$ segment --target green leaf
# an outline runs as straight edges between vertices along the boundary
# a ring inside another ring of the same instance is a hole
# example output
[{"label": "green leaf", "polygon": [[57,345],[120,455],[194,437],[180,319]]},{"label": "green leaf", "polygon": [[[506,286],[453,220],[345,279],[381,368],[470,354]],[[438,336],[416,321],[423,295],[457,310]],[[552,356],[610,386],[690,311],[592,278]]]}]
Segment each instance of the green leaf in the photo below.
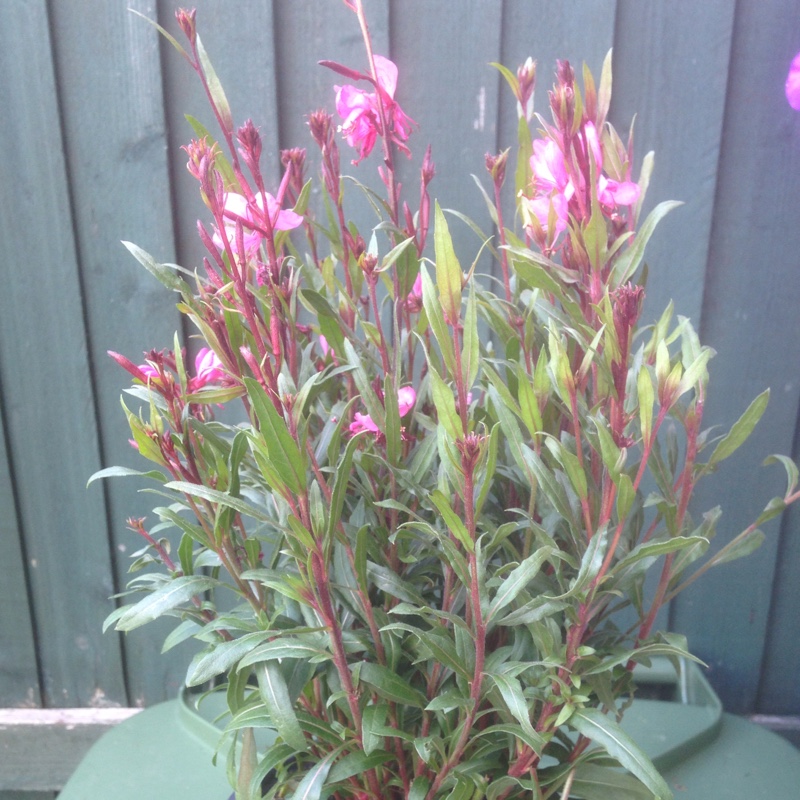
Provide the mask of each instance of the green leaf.
[{"label": "green leaf", "polygon": [[570,725],[581,734],[597,744],[635,776],[652,792],[656,795],[657,800],[672,800],[673,794],[666,783],[644,751],[611,719],[596,709],[586,708],[575,710],[570,719]]},{"label": "green leaf", "polygon": [[[506,674],[488,673],[500,692],[509,711],[529,737],[538,737],[530,721],[530,711],[522,690],[519,680]],[[544,747],[544,739],[541,740],[540,749]]]},{"label": "green leaf", "polygon": [[542,547],[525,559],[509,573],[498,588],[486,616],[487,624],[500,610],[512,602],[518,595],[539,572],[543,564],[553,553],[553,549],[549,547]]},{"label": "green leaf", "polygon": [[456,324],[460,317],[463,275],[461,267],[455,252],[447,223],[437,200],[435,204],[434,235],[434,246],[436,265],[436,277],[440,300],[446,322],[452,325]]},{"label": "green leaf", "polygon": [[223,88],[198,34],[195,38],[198,58],[212,102],[221,118],[221,122],[226,131],[233,132],[233,122],[229,104],[224,92]]},{"label": "green leaf", "polygon": [[364,709],[362,715],[362,741],[365,755],[369,755],[378,750],[383,744],[383,737],[377,733],[378,729],[383,729],[388,712],[388,703],[380,702],[376,704],[367,705]]},{"label": "green leaf", "polygon": [[769,401],[770,391],[769,388],[755,398],[750,404],[746,410],[717,445],[708,462],[709,467],[729,457],[750,435],[763,414]]},{"label": "green leaf", "polygon": [[645,248],[657,225],[666,214],[683,203],[675,201],[665,201],[658,204],[648,216],[640,228],[631,246],[623,253],[614,266],[612,276],[612,285],[616,287],[628,282],[638,268],[644,255]]},{"label": "green leaf", "polygon": [[768,457],[763,463],[765,465],[780,463],[783,465],[787,475],[788,486],[784,497],[787,498],[794,493],[797,486],[799,477],[798,468],[794,461],[785,455],[776,454]]},{"label": "green leaf", "polygon": [[477,377],[480,363],[479,333],[478,328],[475,284],[471,282],[467,303],[466,313],[463,328],[462,370],[465,390],[470,391]]},{"label": "green leaf", "polygon": [[341,782],[355,775],[360,775],[381,765],[391,760],[395,756],[383,750],[367,753],[358,751],[348,754],[333,766],[328,776],[328,784]]},{"label": "green leaf", "polygon": [[327,777],[333,763],[345,745],[344,745],[329,753],[321,760],[311,767],[298,785],[292,797],[292,800],[320,800],[321,793]]},{"label": "green leaf", "polygon": [[151,255],[138,246],[130,242],[124,241],[122,243],[128,250],[139,262],[143,266],[167,288],[180,293],[191,294],[188,284],[181,278],[169,267],[156,261]]},{"label": "green leaf", "polygon": [[443,425],[452,439],[458,439],[463,433],[461,419],[457,411],[453,392],[443,380],[429,359],[428,367],[432,397],[435,405],[439,424]]},{"label": "green leaf", "polygon": [[145,472],[129,468],[117,466],[102,469],[92,474],[87,483],[87,487],[96,480],[112,477],[125,477],[129,476],[144,477],[153,479],[163,483],[168,479],[162,472],[156,470],[152,470]]},{"label": "green leaf", "polygon": [[759,529],[754,529],[739,535],[724,548],[711,558],[711,563],[717,565],[729,562],[749,555],[761,546],[765,539],[764,533]]},{"label": "green leaf", "polygon": [[118,619],[115,628],[121,631],[129,631],[156,619],[165,613],[189,601],[195,596],[213,588],[218,585],[218,581],[210,577],[202,576],[182,576],[167,581],[160,587],[126,610],[124,614]]},{"label": "green leaf", "polygon": [[271,722],[283,741],[300,751],[306,751],[306,741],[291,701],[286,683],[278,663],[273,661],[259,663],[256,670],[260,694],[265,705]]},{"label": "green leaf", "polygon": [[286,659],[300,659],[318,662],[331,659],[332,655],[316,642],[302,637],[281,637],[252,648],[240,661],[239,668],[266,661]]},{"label": "green leaf", "polygon": [[424,694],[410,686],[404,679],[383,665],[367,662],[360,662],[360,680],[373,688],[378,695],[388,700],[420,708],[424,708],[427,703]]},{"label": "green leaf", "polygon": [[234,497],[227,493],[212,489],[202,485],[183,481],[172,481],[164,485],[166,489],[170,489],[220,505],[232,508],[237,511],[258,520],[266,522],[273,522],[272,518],[267,515],[261,510],[241,499]]},{"label": "green leaf", "polygon": [[257,380],[246,376],[244,383],[260,424],[261,441],[266,445],[270,460],[281,479],[293,494],[302,494],[306,487],[306,472],[304,460],[297,443],[288,430],[285,420],[277,410]]},{"label": "green leaf", "polygon": [[459,516],[453,510],[449,501],[441,491],[438,489],[431,493],[430,498],[431,502],[436,506],[450,531],[462,544],[470,553],[474,552],[474,543],[466,527]]},{"label": "green leaf", "polygon": [[186,685],[190,687],[199,685],[227,671],[258,644],[271,634],[265,631],[247,634],[234,640],[214,644],[209,648],[195,655],[188,669],[186,680]]},{"label": "green leaf", "polygon": [[449,334],[444,318],[441,305],[435,291],[435,287],[424,266],[420,266],[420,273],[422,280],[423,305],[430,327],[439,346],[445,366],[451,376],[456,376],[454,349],[452,339]]},{"label": "green leaf", "polygon": [[653,793],[636,778],[631,775],[621,772],[616,769],[589,764],[582,764],[577,767],[569,796],[586,800],[652,800]]}]

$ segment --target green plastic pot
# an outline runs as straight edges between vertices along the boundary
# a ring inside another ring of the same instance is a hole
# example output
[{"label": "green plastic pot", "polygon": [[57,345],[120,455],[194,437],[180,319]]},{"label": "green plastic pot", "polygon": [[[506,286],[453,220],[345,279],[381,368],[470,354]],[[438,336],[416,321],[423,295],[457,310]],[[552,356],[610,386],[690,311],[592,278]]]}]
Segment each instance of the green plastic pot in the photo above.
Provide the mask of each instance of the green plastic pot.
[{"label": "green plastic pot", "polygon": [[[743,719],[723,712],[719,700],[695,664],[685,661],[677,675],[668,660],[654,660],[652,667],[635,671],[640,691],[624,717],[623,727],[651,757],[674,791],[676,800],[795,800],[800,797],[800,752],[778,736]],[[112,729],[94,744],[60,794],[58,800],[93,800],[106,797],[116,800],[228,800],[232,793],[226,779],[224,754],[215,767],[211,760],[220,739],[219,717],[224,711],[224,696],[211,695],[198,705],[194,696],[184,690],[177,699],[151,707]]]}]

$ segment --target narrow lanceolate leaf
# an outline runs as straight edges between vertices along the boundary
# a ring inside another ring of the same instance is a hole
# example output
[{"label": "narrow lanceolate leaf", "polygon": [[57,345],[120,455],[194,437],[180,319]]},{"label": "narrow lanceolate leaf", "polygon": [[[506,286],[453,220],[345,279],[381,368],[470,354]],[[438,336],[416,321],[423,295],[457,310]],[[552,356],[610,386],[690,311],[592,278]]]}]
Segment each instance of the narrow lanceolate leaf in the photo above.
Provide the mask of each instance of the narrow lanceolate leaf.
[{"label": "narrow lanceolate leaf", "polygon": [[529,737],[536,734],[530,721],[530,713],[519,680],[508,675],[502,674],[490,673],[490,677],[499,690],[508,709]]},{"label": "narrow lanceolate leaf", "polygon": [[552,553],[552,548],[544,547],[538,550],[522,561],[515,569],[511,571],[497,590],[486,617],[487,623],[503,608],[510,604],[538,573],[544,563]]},{"label": "narrow lanceolate leaf", "polygon": [[714,465],[730,456],[750,435],[766,409],[771,391],[767,389],[754,399],[743,414],[734,424],[727,435],[718,443],[709,460],[709,466]]},{"label": "narrow lanceolate leaf", "polygon": [[120,617],[115,626],[118,631],[130,631],[159,617],[164,613],[190,601],[193,597],[218,585],[218,581],[210,577],[202,576],[182,576],[169,581],[131,607]]},{"label": "narrow lanceolate leaf", "polygon": [[285,742],[297,750],[306,750],[305,738],[292,705],[287,686],[279,665],[274,661],[260,663],[256,669],[260,693],[268,712],[271,721],[278,733]]},{"label": "narrow lanceolate leaf", "polygon": [[419,269],[422,281],[423,305],[428,322],[441,351],[443,361],[450,375],[455,377],[455,359],[453,343],[445,322],[440,302],[436,294],[435,287],[424,266]]},{"label": "narrow lanceolate leaf", "polygon": [[201,485],[183,481],[172,481],[165,484],[165,488],[181,492],[187,495],[209,501],[214,504],[228,507],[260,521],[268,522],[272,519],[262,511],[249,503],[224,492]]},{"label": "narrow lanceolate leaf", "polygon": [[313,766],[306,774],[299,784],[292,797],[292,800],[319,800],[324,785],[330,769],[333,763],[340,753],[344,746],[344,745],[331,752]]},{"label": "narrow lanceolate leaf", "polygon": [[455,252],[447,223],[439,204],[435,202],[434,248],[436,263],[436,278],[440,301],[447,322],[452,325],[456,324],[460,316],[463,274]]},{"label": "narrow lanceolate leaf", "polygon": [[430,499],[439,511],[447,526],[450,531],[464,546],[468,552],[474,552],[474,544],[470,535],[466,527],[460,518],[453,510],[449,501],[442,492],[437,489],[430,495]]},{"label": "narrow lanceolate leaf", "polygon": [[455,440],[459,438],[463,432],[461,420],[456,408],[453,392],[440,376],[431,362],[429,361],[428,365],[432,395],[439,423],[443,425],[448,434]]},{"label": "narrow lanceolate leaf", "polygon": [[644,784],[655,795],[657,800],[672,800],[673,795],[670,789],[649,758],[620,726],[596,709],[577,709],[570,718],[570,726],[601,747]]},{"label": "narrow lanceolate leaf", "polygon": [[571,791],[577,797],[591,798],[591,800],[652,800],[653,793],[638,780],[631,775],[619,771],[615,768],[597,766],[590,764],[582,764],[577,768]]},{"label": "narrow lanceolate leaf", "polygon": [[665,215],[683,203],[675,201],[665,201],[658,204],[648,216],[639,231],[631,246],[624,252],[615,265],[613,272],[612,282],[614,287],[624,284],[631,278],[638,268],[643,258],[645,248],[657,225]]},{"label": "narrow lanceolate leaf", "polygon": [[411,686],[402,678],[386,667],[375,663],[363,662],[360,665],[360,680],[370,685],[378,695],[388,700],[420,708],[424,708],[427,702],[424,694]]},{"label": "narrow lanceolate leaf", "polygon": [[130,242],[124,241],[122,243],[128,250],[139,262],[143,266],[167,288],[182,293],[191,293],[188,284],[181,278],[169,267],[156,261],[152,256],[140,247]]},{"label": "narrow lanceolate leaf", "polygon": [[471,284],[468,299],[463,334],[462,370],[464,382],[467,392],[471,389],[477,377],[479,366],[479,336],[477,314],[477,303],[475,295],[474,284]]},{"label": "narrow lanceolate leaf", "polygon": [[278,412],[259,383],[254,379],[245,377],[244,382],[259,421],[263,442],[266,446],[270,460],[281,479],[294,494],[302,494],[306,487],[306,473],[304,461],[297,443],[289,431],[283,418]]},{"label": "narrow lanceolate leaf", "polygon": [[208,89],[210,95],[218,113],[223,126],[229,133],[234,129],[230,107],[222,86],[202,43],[199,36],[196,36],[196,45],[198,57]]},{"label": "narrow lanceolate leaf", "polygon": [[326,540],[332,540],[334,530],[341,516],[349,480],[353,456],[356,448],[359,444],[360,436],[355,434],[348,443],[343,456],[336,469],[331,499],[331,505],[327,520]]},{"label": "narrow lanceolate leaf", "polygon": [[652,430],[653,407],[655,395],[653,386],[649,371],[644,366],[640,369],[637,379],[637,387],[639,406],[639,413],[641,429],[645,445],[650,441]]}]

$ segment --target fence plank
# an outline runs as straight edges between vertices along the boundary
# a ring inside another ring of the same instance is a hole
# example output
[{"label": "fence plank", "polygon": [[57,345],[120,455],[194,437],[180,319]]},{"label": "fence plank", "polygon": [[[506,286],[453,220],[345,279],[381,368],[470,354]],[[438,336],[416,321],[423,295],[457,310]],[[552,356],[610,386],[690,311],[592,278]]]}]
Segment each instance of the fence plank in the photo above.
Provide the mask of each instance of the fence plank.
[{"label": "fence plank", "polygon": [[4,195],[0,224],[5,256],[4,312],[0,317],[0,374],[11,461],[18,488],[20,522],[26,538],[46,704],[89,705],[102,697],[122,703],[125,699],[119,641],[101,634],[101,625],[113,587],[102,496],[85,492],[86,477],[100,467],[97,428],[72,227],[48,29],[47,6],[44,1],[8,4],[0,34],[6,110],[2,132],[2,184],[14,190]]},{"label": "fence plank", "polygon": [[635,0],[619,0],[614,48],[614,87],[610,117],[620,131],[627,129],[635,115],[636,178],[645,152],[655,151],[655,167],[644,212],[648,211],[659,201],[673,199],[686,203],[663,220],[648,249],[647,261],[653,266],[647,285],[648,301],[644,314],[659,315],[670,298],[674,300],[677,313],[687,316],[699,325],[715,195],[735,4],[722,2],[698,3],[686,0],[669,3],[642,3]]},{"label": "fence plank", "polygon": [[[782,12],[765,16],[756,0],[746,0],[737,6],[719,178],[703,307],[702,338],[720,353],[710,366],[712,382],[704,422],[729,426],[758,392],[772,386],[771,406],[746,448],[735,455],[696,498],[698,510],[721,501],[725,511],[718,536],[721,545],[753,520],[768,498],[784,490],[781,468],[759,469],[760,460],[770,452],[790,452],[800,399],[798,323],[800,284],[797,277],[800,234],[796,221],[800,190],[796,177],[800,168],[797,116],[786,104],[783,88],[789,63],[799,45],[792,24],[800,14],[798,1],[783,3]],[[691,646],[712,668],[711,675],[728,710],[749,712],[754,706],[769,614],[777,550],[777,523],[770,523],[766,545],[751,558],[725,566],[695,586],[675,604],[673,621],[677,629],[688,634]]]},{"label": "fence plank", "polygon": [[[456,208],[474,220],[487,236],[491,235],[490,219],[483,199],[469,174],[474,174],[487,186],[484,154],[496,152],[500,75],[488,64],[500,58],[501,28],[501,3],[462,2],[459,15],[447,13],[444,4],[411,0],[402,4],[402,12],[392,16],[391,50],[403,68],[398,96],[405,109],[421,126],[412,143],[414,158],[409,162],[401,157],[398,165],[400,178],[411,198],[416,198],[419,179],[419,166],[427,144],[431,143],[436,175],[429,189],[432,198],[436,198],[443,209]],[[457,220],[452,219],[450,227],[462,265],[467,270],[482,243]]]},{"label": "fence plank", "polygon": [[[126,444],[130,434],[119,403],[120,392],[129,385],[130,377],[106,355],[110,348],[140,363],[144,350],[172,348],[173,333],[180,324],[174,297],[141,268],[119,242],[131,239],[162,261],[174,261],[174,250],[157,31],[128,9],[155,18],[155,0],[116,4],[93,0],[78,4],[55,4],[52,9],[56,41],[57,72],[74,208],[76,233],[100,424],[103,440],[103,467],[118,463],[143,469],[143,460]],[[180,653],[160,658],[161,641],[168,625],[162,624],[133,632],[123,641],[131,703],[153,702],[173,696],[182,683],[186,668]],[[117,586],[124,585],[129,561],[125,550],[138,550],[142,544],[124,527],[127,516],[144,516],[152,505],[134,480],[117,480],[90,487],[88,497],[99,498],[107,492]],[[108,613],[114,606],[107,600],[97,604],[98,614]],[[102,124],[86,125],[86,119],[103,120]]]},{"label": "fence plank", "polygon": [[25,577],[26,572],[21,545],[10,467],[7,454],[3,418],[0,412],[0,562],[4,568],[4,575],[0,583],[0,706],[37,705],[41,702],[37,670],[34,633]]}]

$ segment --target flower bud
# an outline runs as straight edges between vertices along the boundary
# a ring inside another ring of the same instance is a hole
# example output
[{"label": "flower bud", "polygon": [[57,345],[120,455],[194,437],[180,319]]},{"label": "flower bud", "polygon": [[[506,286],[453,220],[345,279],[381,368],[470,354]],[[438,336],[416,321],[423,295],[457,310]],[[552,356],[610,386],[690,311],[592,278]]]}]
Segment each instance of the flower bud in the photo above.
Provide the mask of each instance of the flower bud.
[{"label": "flower bud", "polygon": [[527,119],[529,115],[529,107],[535,87],[536,69],[536,62],[529,56],[524,63],[518,67],[517,72],[518,86],[517,99]]},{"label": "flower bud", "polygon": [[507,149],[495,156],[488,153],[485,156],[485,165],[491,176],[494,184],[499,187],[504,183],[505,178],[505,174],[509,149]]},{"label": "flower bud", "polygon": [[196,9],[188,10],[181,8],[174,13],[178,24],[192,46],[194,46],[196,39]]},{"label": "flower bud", "polygon": [[240,152],[246,161],[255,165],[259,163],[262,150],[262,143],[260,134],[257,128],[250,118],[237,130],[237,138],[242,147]]}]

